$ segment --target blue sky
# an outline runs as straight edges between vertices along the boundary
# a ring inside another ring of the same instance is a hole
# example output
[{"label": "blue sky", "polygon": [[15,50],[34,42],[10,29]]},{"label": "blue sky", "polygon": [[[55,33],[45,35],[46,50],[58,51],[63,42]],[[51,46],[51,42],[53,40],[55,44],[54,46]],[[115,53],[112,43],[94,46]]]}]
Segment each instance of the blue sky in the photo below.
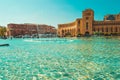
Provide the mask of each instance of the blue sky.
[{"label": "blue sky", "polygon": [[0,25],[5,26],[7,26],[8,23],[28,23],[45,24],[52,25],[56,27],[57,27],[57,24],[71,22],[75,20],[77,18],[81,18],[82,16],[82,11],[88,8],[90,8],[94,10],[95,14],[95,20],[103,20],[104,15],[109,14],[116,14],[120,12],[120,4],[119,6],[120,0],[0,0]]}]

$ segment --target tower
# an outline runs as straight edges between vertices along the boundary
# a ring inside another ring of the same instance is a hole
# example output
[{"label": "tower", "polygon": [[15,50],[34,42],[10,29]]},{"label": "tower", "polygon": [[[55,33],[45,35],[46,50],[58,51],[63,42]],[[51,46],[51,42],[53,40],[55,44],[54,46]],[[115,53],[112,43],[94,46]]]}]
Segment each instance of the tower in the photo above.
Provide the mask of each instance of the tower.
[{"label": "tower", "polygon": [[92,31],[93,24],[94,18],[94,11],[91,9],[85,9],[87,10],[83,11],[82,16],[82,23],[83,21],[82,30],[82,34],[85,35],[92,35],[93,34]]}]

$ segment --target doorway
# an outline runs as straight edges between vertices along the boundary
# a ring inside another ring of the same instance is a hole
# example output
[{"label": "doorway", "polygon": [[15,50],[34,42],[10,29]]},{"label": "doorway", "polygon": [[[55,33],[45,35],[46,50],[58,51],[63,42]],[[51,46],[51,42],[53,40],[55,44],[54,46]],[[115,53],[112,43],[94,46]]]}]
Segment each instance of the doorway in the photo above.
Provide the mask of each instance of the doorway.
[{"label": "doorway", "polygon": [[85,36],[90,36],[89,32],[87,32],[89,31],[85,32]]}]

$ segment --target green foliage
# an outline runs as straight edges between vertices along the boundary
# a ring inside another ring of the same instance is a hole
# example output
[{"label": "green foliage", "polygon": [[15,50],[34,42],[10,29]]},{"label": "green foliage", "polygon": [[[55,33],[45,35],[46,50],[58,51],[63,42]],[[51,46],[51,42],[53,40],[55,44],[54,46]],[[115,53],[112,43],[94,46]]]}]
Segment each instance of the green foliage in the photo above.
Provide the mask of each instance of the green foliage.
[{"label": "green foliage", "polygon": [[7,27],[0,27],[0,35],[1,37],[5,36],[6,28]]},{"label": "green foliage", "polygon": [[97,35],[103,35],[103,33],[101,32],[97,32],[97,31],[92,34]]}]

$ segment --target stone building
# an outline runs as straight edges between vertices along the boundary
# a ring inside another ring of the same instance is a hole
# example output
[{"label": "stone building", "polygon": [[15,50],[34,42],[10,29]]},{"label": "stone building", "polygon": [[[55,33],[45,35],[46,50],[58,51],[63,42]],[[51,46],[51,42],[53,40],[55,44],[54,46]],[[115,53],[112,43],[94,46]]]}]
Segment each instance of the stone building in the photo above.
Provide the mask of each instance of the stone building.
[{"label": "stone building", "polygon": [[35,35],[38,36],[40,34],[56,34],[57,33],[57,29],[56,31],[55,27],[46,25],[42,25],[32,24],[8,24],[7,27],[7,35],[10,36],[16,37],[28,35],[31,36]]},{"label": "stone building", "polygon": [[97,34],[98,36],[98,34],[101,35],[120,35],[120,14],[112,15],[107,15],[105,16],[103,21],[98,21],[94,20],[94,11],[91,9],[86,9],[86,10],[82,12],[82,18],[79,18],[74,21],[74,22],[63,24],[58,24],[58,36],[62,37],[71,36],[71,37],[84,36]]}]

